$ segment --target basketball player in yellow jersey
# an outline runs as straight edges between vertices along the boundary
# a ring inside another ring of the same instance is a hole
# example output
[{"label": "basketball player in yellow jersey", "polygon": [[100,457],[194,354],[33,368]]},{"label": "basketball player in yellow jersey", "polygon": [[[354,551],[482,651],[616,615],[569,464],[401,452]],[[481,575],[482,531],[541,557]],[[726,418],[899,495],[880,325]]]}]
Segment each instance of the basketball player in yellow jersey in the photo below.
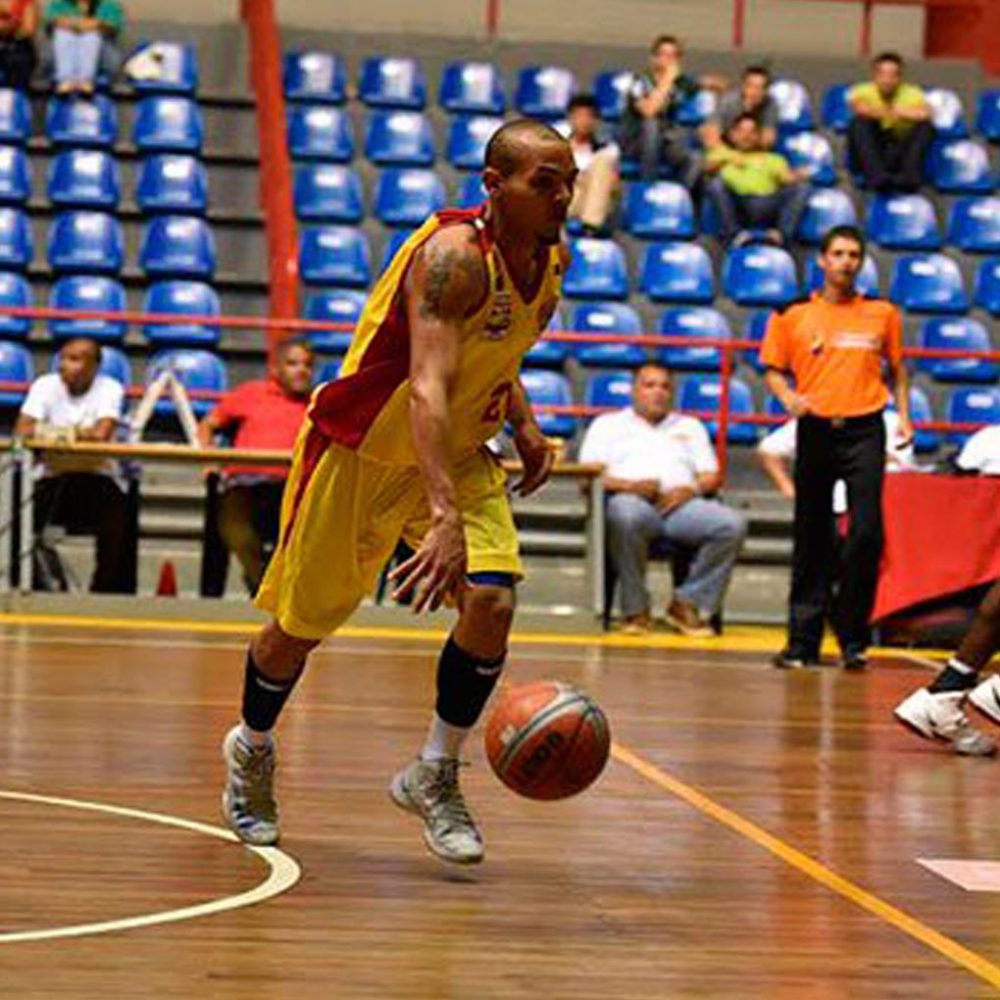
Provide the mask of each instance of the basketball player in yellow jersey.
[{"label": "basketball player in yellow jersey", "polygon": [[464,741],[478,719],[503,669],[521,563],[502,470],[484,443],[508,423],[525,470],[517,489],[525,496],[546,482],[554,455],[531,413],[518,373],[520,361],[554,314],[569,254],[560,239],[577,174],[568,142],[546,125],[522,119],[498,129],[487,147],[484,180],[489,200],[477,210],[438,212],[407,241],[371,294],[339,378],[317,389],[299,440],[283,503],[281,540],[256,599],[274,617],[249,645],[240,722],[226,737],[223,749],[228,772],[223,802],[226,819],[239,838],[254,845],[274,844],[279,837],[272,787],[275,757],[273,727],[313,648],[345,621],[371,587],[401,537],[417,550],[394,574],[397,597],[410,597],[417,612],[454,600],[459,617],[438,661],[436,704],[427,741],[417,758],[394,778],[389,791],[396,804],[423,819],[426,846],[444,860],[467,864],[483,859],[483,840],[458,788],[459,757]]}]

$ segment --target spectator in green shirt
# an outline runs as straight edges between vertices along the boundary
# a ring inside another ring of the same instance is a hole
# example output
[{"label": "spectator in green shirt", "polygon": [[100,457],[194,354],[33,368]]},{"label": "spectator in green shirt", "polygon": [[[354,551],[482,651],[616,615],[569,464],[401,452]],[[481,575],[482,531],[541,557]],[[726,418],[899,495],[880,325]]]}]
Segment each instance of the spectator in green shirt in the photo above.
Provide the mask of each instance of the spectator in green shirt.
[{"label": "spectator in green shirt", "polygon": [[708,150],[704,169],[711,177],[706,186],[706,194],[714,203],[720,216],[722,241],[735,247],[746,245],[755,239],[749,229],[764,229],[764,242],[779,246],[791,244],[808,195],[808,186],[802,182],[806,172],[793,170],[782,155],[762,149],[761,129],[753,113],[744,113],[738,116],[725,135],[725,143]]},{"label": "spectator in green shirt", "polygon": [[87,96],[93,95],[97,75],[102,59],[102,50],[111,45],[121,29],[123,21],[122,9],[117,0],[50,0],[45,11],[45,26],[52,40],[56,94],[65,96],[76,94]]},{"label": "spectator in green shirt", "polygon": [[900,55],[884,51],[873,60],[873,79],[852,87],[848,94],[848,102],[853,114],[848,131],[848,157],[851,168],[863,174],[867,186],[878,192],[916,192],[922,184],[924,160],[934,135],[930,109],[920,88],[903,80],[904,64]]}]

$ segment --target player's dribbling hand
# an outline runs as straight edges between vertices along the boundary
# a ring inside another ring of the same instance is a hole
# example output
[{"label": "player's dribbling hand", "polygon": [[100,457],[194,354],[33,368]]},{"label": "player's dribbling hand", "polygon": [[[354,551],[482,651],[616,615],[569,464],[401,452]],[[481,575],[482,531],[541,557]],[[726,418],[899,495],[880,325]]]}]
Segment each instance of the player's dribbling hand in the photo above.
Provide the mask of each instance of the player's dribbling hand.
[{"label": "player's dribbling hand", "polygon": [[457,511],[433,523],[414,555],[392,571],[389,578],[395,585],[392,596],[396,601],[412,597],[412,606],[414,613],[437,610],[448,597],[456,597],[466,585],[467,558],[464,527],[460,516]]},{"label": "player's dribbling hand", "polygon": [[550,476],[556,455],[555,449],[537,426],[529,426],[519,431],[514,440],[515,447],[524,467],[522,476],[513,486],[514,492],[523,497],[529,496],[542,486]]}]

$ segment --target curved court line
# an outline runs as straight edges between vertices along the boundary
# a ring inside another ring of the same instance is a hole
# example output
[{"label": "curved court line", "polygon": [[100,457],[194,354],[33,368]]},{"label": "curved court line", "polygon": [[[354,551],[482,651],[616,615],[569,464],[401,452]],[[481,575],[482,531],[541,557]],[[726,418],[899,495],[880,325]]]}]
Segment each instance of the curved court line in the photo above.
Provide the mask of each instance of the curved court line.
[{"label": "curved court line", "polygon": [[[0,933],[0,944],[47,940],[93,935],[127,930],[192,919],[256,904],[276,896],[293,887],[301,877],[301,869],[294,859],[279,849],[242,844],[244,848],[264,860],[269,868],[268,877],[254,888],[245,892],[182,908],[118,919],[39,930]],[[95,802],[6,790],[0,790],[0,798],[107,814],[170,826],[239,844],[239,840],[230,830],[174,816]]]}]

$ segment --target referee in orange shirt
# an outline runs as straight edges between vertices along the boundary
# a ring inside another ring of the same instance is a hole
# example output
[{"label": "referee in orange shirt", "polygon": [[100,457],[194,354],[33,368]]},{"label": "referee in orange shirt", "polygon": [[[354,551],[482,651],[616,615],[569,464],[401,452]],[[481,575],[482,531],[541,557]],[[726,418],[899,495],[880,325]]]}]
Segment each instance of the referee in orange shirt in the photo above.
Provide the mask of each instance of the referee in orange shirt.
[{"label": "referee in orange shirt", "polygon": [[[824,277],[822,289],[772,315],[761,350],[767,387],[798,422],[795,479],[794,543],[787,644],[773,661],[777,667],[791,668],[817,664],[827,611],[841,649],[843,667],[863,670],[870,638],[869,620],[874,601],[883,539],[881,504],[886,433],[882,413],[889,399],[883,376],[884,361],[900,418],[899,446],[912,440],[908,378],[902,362],[901,318],[898,309],[887,301],[858,294],[855,283],[866,253],[863,235],[853,226],[831,228],[821,243],[819,261]],[[850,524],[838,561],[831,491],[837,479],[846,481]]]}]

